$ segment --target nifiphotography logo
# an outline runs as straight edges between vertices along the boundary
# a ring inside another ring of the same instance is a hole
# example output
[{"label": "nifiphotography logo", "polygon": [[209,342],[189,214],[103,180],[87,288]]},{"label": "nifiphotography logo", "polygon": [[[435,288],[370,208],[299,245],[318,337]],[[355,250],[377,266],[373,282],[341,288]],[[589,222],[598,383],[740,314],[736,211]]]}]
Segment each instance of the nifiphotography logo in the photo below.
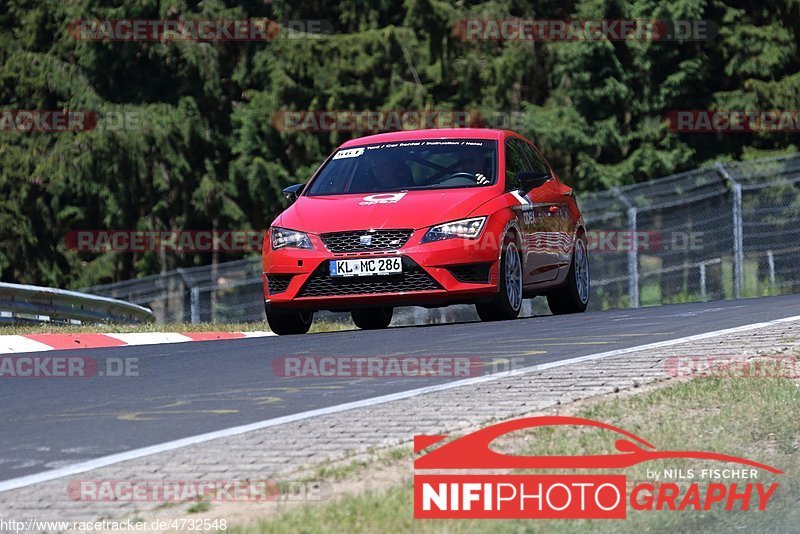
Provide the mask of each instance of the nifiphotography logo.
[{"label": "nifiphotography logo", "polygon": [[[629,504],[633,510],[728,510],[763,511],[780,484],[756,481],[760,470],[782,475],[782,470],[744,458],[706,451],[660,451],[642,438],[612,425],[579,417],[546,416],[523,418],[499,423],[450,441],[417,458],[414,463],[415,470],[436,470],[436,474],[414,474],[414,518],[419,519],[625,519]],[[593,427],[614,432],[619,435],[615,445],[616,452],[609,454],[565,456],[522,456],[500,453],[491,448],[492,441],[508,433],[528,428],[565,426]],[[648,481],[633,483],[629,492],[625,474],[483,474],[479,471],[512,469],[533,470],[620,470],[646,462],[667,459],[707,460],[739,465],[698,469],[665,469],[660,472],[647,470]],[[445,435],[416,435],[414,439],[415,453],[444,441]],[[691,483],[679,485],[662,480],[667,478],[690,479]],[[467,474],[440,474],[444,470],[473,470],[478,472]],[[727,482],[711,482],[723,478]]]}]

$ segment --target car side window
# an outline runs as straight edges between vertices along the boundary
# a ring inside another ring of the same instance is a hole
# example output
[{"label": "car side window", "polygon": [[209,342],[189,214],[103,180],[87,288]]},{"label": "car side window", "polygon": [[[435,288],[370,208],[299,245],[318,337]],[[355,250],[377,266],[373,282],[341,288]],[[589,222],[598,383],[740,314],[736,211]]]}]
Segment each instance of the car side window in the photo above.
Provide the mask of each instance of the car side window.
[{"label": "car side window", "polygon": [[511,191],[523,188],[518,177],[518,172],[530,171],[530,165],[525,157],[521,141],[514,138],[506,139],[505,150],[505,162],[506,184],[506,190]]},{"label": "car side window", "polygon": [[533,146],[527,143],[523,143],[523,148],[525,153],[532,165],[533,171],[547,174],[550,175],[550,170],[545,160]]}]

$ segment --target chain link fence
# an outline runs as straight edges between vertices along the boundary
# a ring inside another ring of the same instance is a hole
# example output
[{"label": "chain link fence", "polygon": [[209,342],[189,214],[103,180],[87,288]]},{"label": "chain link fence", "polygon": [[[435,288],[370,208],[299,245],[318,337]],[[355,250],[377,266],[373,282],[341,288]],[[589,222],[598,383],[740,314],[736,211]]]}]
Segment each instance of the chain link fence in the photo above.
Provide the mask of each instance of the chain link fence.
[{"label": "chain link fence", "polygon": [[[590,310],[793,293],[800,289],[800,235],[796,229],[800,214],[800,154],[741,162],[719,164],[647,182],[578,196],[588,230],[592,292]],[[264,320],[262,279],[259,259],[250,259],[185,269],[138,279],[86,288],[85,292],[121,299],[151,308],[159,322],[248,322]],[[439,309],[405,308],[396,311],[394,324],[416,324],[478,319],[471,305]],[[547,313],[546,302],[540,298],[525,302],[524,315]],[[348,315],[323,313],[317,319],[350,321]]]}]

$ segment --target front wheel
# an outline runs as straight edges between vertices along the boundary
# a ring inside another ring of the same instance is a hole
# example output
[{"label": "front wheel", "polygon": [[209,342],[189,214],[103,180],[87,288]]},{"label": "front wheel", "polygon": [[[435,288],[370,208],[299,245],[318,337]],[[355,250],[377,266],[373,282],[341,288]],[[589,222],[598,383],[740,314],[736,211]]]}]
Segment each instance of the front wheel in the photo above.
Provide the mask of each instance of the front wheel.
[{"label": "front wheel", "polygon": [[570,269],[564,286],[547,294],[548,305],[552,313],[556,315],[585,312],[589,299],[590,285],[588,255],[585,239],[582,235],[576,240]]},{"label": "front wheel", "polygon": [[476,305],[476,311],[482,321],[492,321],[512,319],[518,317],[522,304],[523,297],[522,278],[523,274],[521,256],[512,236],[508,235],[505,240],[501,257],[499,272],[500,285],[498,295],[489,303]]},{"label": "front wheel", "polygon": [[313,321],[313,312],[305,311],[279,310],[266,306],[266,318],[272,332],[278,335],[293,335],[304,334],[308,332]]},{"label": "front wheel", "polygon": [[379,308],[355,309],[351,313],[353,321],[358,328],[368,330],[383,329],[388,327],[393,317],[393,307],[383,307]]}]

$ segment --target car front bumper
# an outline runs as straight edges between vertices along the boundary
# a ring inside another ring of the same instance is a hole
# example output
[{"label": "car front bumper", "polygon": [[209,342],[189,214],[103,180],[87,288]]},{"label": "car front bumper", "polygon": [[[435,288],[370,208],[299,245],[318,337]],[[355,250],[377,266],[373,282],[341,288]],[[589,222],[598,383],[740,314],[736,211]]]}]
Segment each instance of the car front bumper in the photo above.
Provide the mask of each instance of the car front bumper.
[{"label": "car front bumper", "polygon": [[[479,302],[491,299],[498,291],[498,253],[497,233],[486,227],[479,239],[471,240],[457,238],[423,244],[419,244],[427,229],[415,230],[404,246],[396,250],[339,253],[329,252],[319,235],[309,234],[314,249],[282,248],[268,251],[263,258],[263,275],[265,302],[273,307],[313,310],[345,310],[362,307],[415,305],[430,306]],[[390,257],[401,256],[403,263],[403,275],[379,275],[352,277],[331,277],[328,273],[328,264],[330,260]],[[263,246],[269,247],[269,234]]]}]

